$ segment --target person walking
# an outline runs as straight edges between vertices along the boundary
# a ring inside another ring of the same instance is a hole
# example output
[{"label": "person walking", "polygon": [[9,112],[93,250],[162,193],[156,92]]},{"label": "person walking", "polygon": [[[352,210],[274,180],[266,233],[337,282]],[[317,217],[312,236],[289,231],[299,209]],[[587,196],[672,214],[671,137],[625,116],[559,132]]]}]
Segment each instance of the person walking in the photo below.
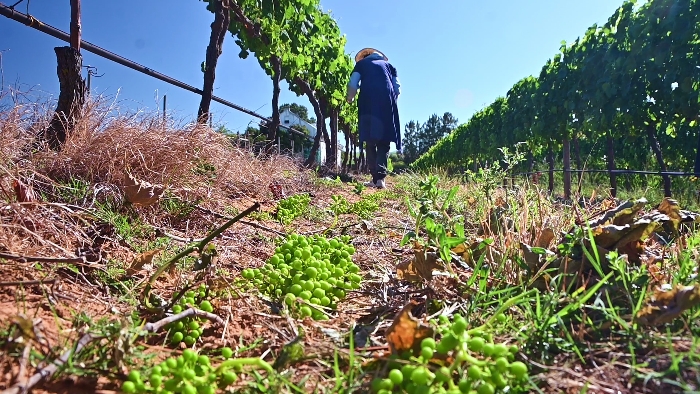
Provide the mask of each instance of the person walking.
[{"label": "person walking", "polygon": [[366,159],[373,181],[365,183],[367,187],[386,188],[387,165],[391,141],[395,143],[397,151],[401,152],[402,148],[397,100],[400,93],[400,85],[395,67],[388,62],[388,58],[381,52],[373,48],[364,48],[355,55],[356,63],[348,83],[347,102],[351,104],[359,88],[358,103],[358,129],[360,147],[364,141],[366,145]]}]

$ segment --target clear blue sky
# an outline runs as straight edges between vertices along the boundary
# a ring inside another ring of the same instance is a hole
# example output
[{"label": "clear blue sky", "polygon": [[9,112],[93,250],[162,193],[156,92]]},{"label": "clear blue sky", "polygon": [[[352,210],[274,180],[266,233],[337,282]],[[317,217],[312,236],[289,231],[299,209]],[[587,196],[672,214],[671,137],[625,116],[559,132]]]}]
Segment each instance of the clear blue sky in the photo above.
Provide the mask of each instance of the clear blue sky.
[{"label": "clear blue sky", "polygon": [[[433,113],[451,112],[462,122],[466,122],[473,113],[506,92],[516,81],[530,74],[538,74],[543,64],[557,52],[562,40],[572,41],[594,23],[603,24],[623,1],[611,0],[446,0],[430,2],[387,0],[322,0],[323,8],[331,11],[348,39],[347,51],[353,54],[363,47],[370,46],[382,50],[397,68],[402,85],[402,94],[399,100],[400,117],[403,125],[412,119],[423,122]],[[83,0],[82,11],[83,39],[188,84],[201,88],[203,77],[199,67],[205,56],[213,14],[207,11],[204,3],[196,0],[152,1],[123,0],[117,1]],[[0,45],[5,87],[12,85],[22,90],[33,89],[35,94],[57,96],[59,90],[53,47],[67,45],[59,40],[9,19],[0,16]],[[113,97],[119,91],[120,106],[153,110],[163,105],[155,99],[167,94],[168,109],[179,119],[194,120],[199,102],[199,96],[84,51],[84,64],[96,66],[103,77],[93,79],[93,93]],[[271,83],[254,58],[240,59],[233,39],[228,34],[219,62],[214,95],[269,116],[271,112]],[[31,0],[29,12],[41,21],[65,31],[69,30],[70,15],[69,0]],[[229,129],[242,131],[254,118],[213,102],[214,122],[227,124]],[[306,99],[289,92],[284,85],[280,103],[297,102],[311,108]],[[26,13],[26,1],[16,9]],[[16,0],[0,0],[1,4],[8,5]]]}]

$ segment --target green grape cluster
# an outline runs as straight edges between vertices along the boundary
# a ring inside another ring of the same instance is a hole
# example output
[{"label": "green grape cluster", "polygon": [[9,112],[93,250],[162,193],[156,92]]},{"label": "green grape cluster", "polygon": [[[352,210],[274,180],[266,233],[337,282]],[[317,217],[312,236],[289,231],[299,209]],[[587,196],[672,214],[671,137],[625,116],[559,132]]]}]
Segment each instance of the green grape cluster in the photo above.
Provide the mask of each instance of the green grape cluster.
[{"label": "green grape cluster", "polygon": [[211,364],[210,358],[205,355],[201,355],[190,349],[185,349],[180,356],[169,358],[152,368],[146,376],[142,376],[140,372],[136,370],[129,371],[127,380],[122,383],[121,391],[126,394],[139,393],[148,393],[169,394],[173,393],[192,394],[214,394],[217,388],[224,389],[234,383],[239,378],[233,371],[236,360],[232,359],[233,351],[229,348],[222,348],[222,355],[225,361],[215,368]]},{"label": "green grape cluster", "polygon": [[[372,390],[379,394],[388,394],[398,387],[409,394],[418,393],[424,394],[433,393],[458,394],[492,394],[526,381],[528,377],[528,368],[523,362],[515,361],[515,356],[519,350],[518,346],[494,343],[491,335],[483,330],[467,330],[467,322],[461,315],[455,315],[451,323],[445,316],[441,316],[439,330],[441,337],[439,341],[429,337],[422,340],[419,355],[408,354],[406,358],[409,363],[394,363],[385,378],[375,378],[372,382]],[[451,363],[431,363],[431,360],[452,360]]]},{"label": "green grape cluster", "polygon": [[288,236],[285,242],[275,249],[275,254],[271,256],[263,267],[243,270],[242,276],[269,297],[282,301],[298,316],[303,317],[309,316],[316,320],[324,320],[328,317],[318,308],[313,307],[318,305],[334,309],[339,301],[346,297],[346,291],[358,289],[362,280],[358,266],[351,261],[356,249],[351,245],[349,236],[329,239],[320,235],[306,236],[293,234]]},{"label": "green grape cluster", "polygon": [[[188,346],[192,346],[203,333],[203,329],[201,326],[203,320],[197,317],[191,316],[166,325],[166,328],[169,329],[171,334],[170,339],[172,344],[176,346],[183,342]],[[185,293],[184,297],[180,298],[177,304],[173,305],[172,310],[173,314],[177,314],[191,306],[196,307],[206,312],[213,312],[213,307],[211,303],[207,298],[208,293],[206,284],[202,284],[195,290],[190,290]]]},{"label": "green grape cluster", "polygon": [[289,225],[293,220],[305,213],[310,203],[310,196],[307,194],[296,194],[279,201],[277,208],[276,217],[279,222],[285,225]]}]

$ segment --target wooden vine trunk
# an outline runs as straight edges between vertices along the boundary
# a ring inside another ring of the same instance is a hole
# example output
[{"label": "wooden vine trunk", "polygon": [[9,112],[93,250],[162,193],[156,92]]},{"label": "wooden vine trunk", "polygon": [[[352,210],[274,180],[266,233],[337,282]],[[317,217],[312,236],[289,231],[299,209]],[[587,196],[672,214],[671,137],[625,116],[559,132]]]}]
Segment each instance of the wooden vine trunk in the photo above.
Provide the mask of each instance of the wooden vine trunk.
[{"label": "wooden vine trunk", "polygon": [[554,156],[552,144],[550,141],[548,145],[547,157],[547,161],[549,165],[548,178],[549,183],[548,186],[549,193],[553,193],[554,187]]},{"label": "wooden vine trunk", "polygon": [[48,128],[43,131],[39,138],[48,144],[51,149],[59,150],[66,140],[67,136],[73,129],[81,117],[86,98],[86,83],[81,74],[82,64],[82,56],[78,50],[69,46],[54,48],[57,58],[57,72],[60,86],[60,90],[57,107]]},{"label": "wooden vine trunk", "polygon": [[570,149],[570,139],[566,137],[563,141],[563,161],[564,171],[563,175],[564,193],[564,198],[569,201],[571,197],[571,172]]},{"label": "wooden vine trunk", "polygon": [[218,0],[215,4],[215,18],[211,25],[211,32],[209,44],[206,51],[206,60],[204,74],[204,83],[201,100],[198,111],[198,122],[202,124],[208,123],[210,118],[210,109],[213,93],[215,77],[215,71],[219,58],[222,53],[223,42],[230,23],[230,14],[228,6],[228,0]]},{"label": "wooden vine trunk", "polygon": [[[656,136],[656,127],[650,122],[646,127],[646,132],[649,142],[657,160],[659,167],[662,172],[667,172],[668,170],[666,165],[664,161],[662,151],[657,137]],[[668,174],[664,174],[662,177],[664,185],[664,197],[671,197],[671,178]]]},{"label": "wooden vine trunk", "polygon": [[615,160],[614,139],[613,141],[612,131],[607,132],[606,140],[607,154],[606,152],[607,162],[607,167],[609,172],[610,184],[610,194],[614,199],[617,195],[617,181],[616,174],[612,172],[616,169]]}]

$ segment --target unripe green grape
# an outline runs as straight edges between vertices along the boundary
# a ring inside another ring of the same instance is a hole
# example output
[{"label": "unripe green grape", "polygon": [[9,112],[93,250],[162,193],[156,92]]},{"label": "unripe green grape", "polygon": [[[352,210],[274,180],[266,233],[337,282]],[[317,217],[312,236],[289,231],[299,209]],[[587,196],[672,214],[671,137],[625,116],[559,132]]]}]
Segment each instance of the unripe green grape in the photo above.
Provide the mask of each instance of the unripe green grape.
[{"label": "unripe green grape", "polygon": [[434,349],[433,349],[429,347],[423,347],[421,350],[421,356],[425,361],[429,361],[433,357],[434,353]]},{"label": "unripe green grape", "polygon": [[485,382],[484,381],[477,389],[477,393],[480,394],[494,394],[495,392],[494,386],[489,383]]},{"label": "unripe green grape", "polygon": [[149,382],[152,387],[160,387],[160,386],[162,382],[162,376],[159,374],[151,374],[149,378]]},{"label": "unripe green grape", "polygon": [[318,287],[314,289],[313,292],[314,297],[318,298],[319,299],[324,297],[325,296],[325,292],[322,288]]},{"label": "unripe green grape", "polygon": [[181,332],[178,332],[174,333],[171,339],[171,343],[175,344],[176,345],[180,343],[184,338],[184,334]]},{"label": "unripe green grape", "polygon": [[459,380],[458,387],[461,393],[467,394],[468,393],[471,391],[471,382],[465,379]]},{"label": "unripe green grape", "polygon": [[300,313],[301,317],[308,317],[312,315],[312,311],[310,307],[305,305],[300,308]]},{"label": "unripe green grape", "polygon": [[416,368],[415,368],[411,374],[411,381],[417,385],[423,385],[428,383],[430,379],[429,372],[426,367],[420,366]]},{"label": "unripe green grape", "polygon": [[136,386],[134,382],[130,381],[124,381],[122,385],[121,390],[126,394],[131,394],[136,393]]},{"label": "unripe green grape", "polygon": [[498,358],[497,358],[494,365],[495,365],[496,370],[497,370],[501,373],[507,372],[509,364],[508,360],[504,357],[500,357]]},{"label": "unripe green grape", "polygon": [[489,356],[491,356],[494,352],[494,344],[490,343],[485,343],[482,349],[482,354],[483,354],[488,357]]},{"label": "unripe green grape", "polygon": [[499,343],[494,345],[493,356],[496,357],[500,357],[504,356],[508,354],[508,348],[505,344]]},{"label": "unripe green grape", "polygon": [[518,361],[514,361],[516,362],[512,362],[509,366],[509,370],[512,375],[517,379],[519,380],[525,378],[528,372],[528,370],[527,365],[522,362]]},{"label": "unripe green grape", "polygon": [[424,348],[428,348],[435,349],[436,347],[436,343],[433,337],[425,337],[421,342],[421,347]]},{"label": "unripe green grape", "polygon": [[470,365],[467,370],[467,375],[470,379],[474,380],[478,380],[482,378],[483,374],[482,370],[479,366],[475,365]]},{"label": "unripe green grape", "polygon": [[459,340],[453,333],[449,333],[444,335],[438,344],[436,349],[439,353],[444,354],[455,348],[459,344]]},{"label": "unripe green grape", "polygon": [[221,349],[221,353],[224,358],[229,358],[233,357],[233,350],[229,347],[225,347]]},{"label": "unripe green grape", "polygon": [[465,330],[467,326],[467,323],[465,319],[458,315],[456,315],[460,317],[458,318],[456,317],[452,325],[452,331],[457,335],[461,335]]},{"label": "unripe green grape", "polygon": [[309,300],[312,298],[312,294],[310,291],[304,290],[299,295],[300,298],[304,300]]},{"label": "unripe green grape", "polygon": [[468,341],[468,349],[472,351],[478,352],[482,350],[485,343],[484,339],[480,337],[471,337]]},{"label": "unripe green grape", "polygon": [[389,373],[388,377],[394,384],[395,385],[399,385],[403,382],[404,378],[404,374],[398,369],[392,369]]}]

